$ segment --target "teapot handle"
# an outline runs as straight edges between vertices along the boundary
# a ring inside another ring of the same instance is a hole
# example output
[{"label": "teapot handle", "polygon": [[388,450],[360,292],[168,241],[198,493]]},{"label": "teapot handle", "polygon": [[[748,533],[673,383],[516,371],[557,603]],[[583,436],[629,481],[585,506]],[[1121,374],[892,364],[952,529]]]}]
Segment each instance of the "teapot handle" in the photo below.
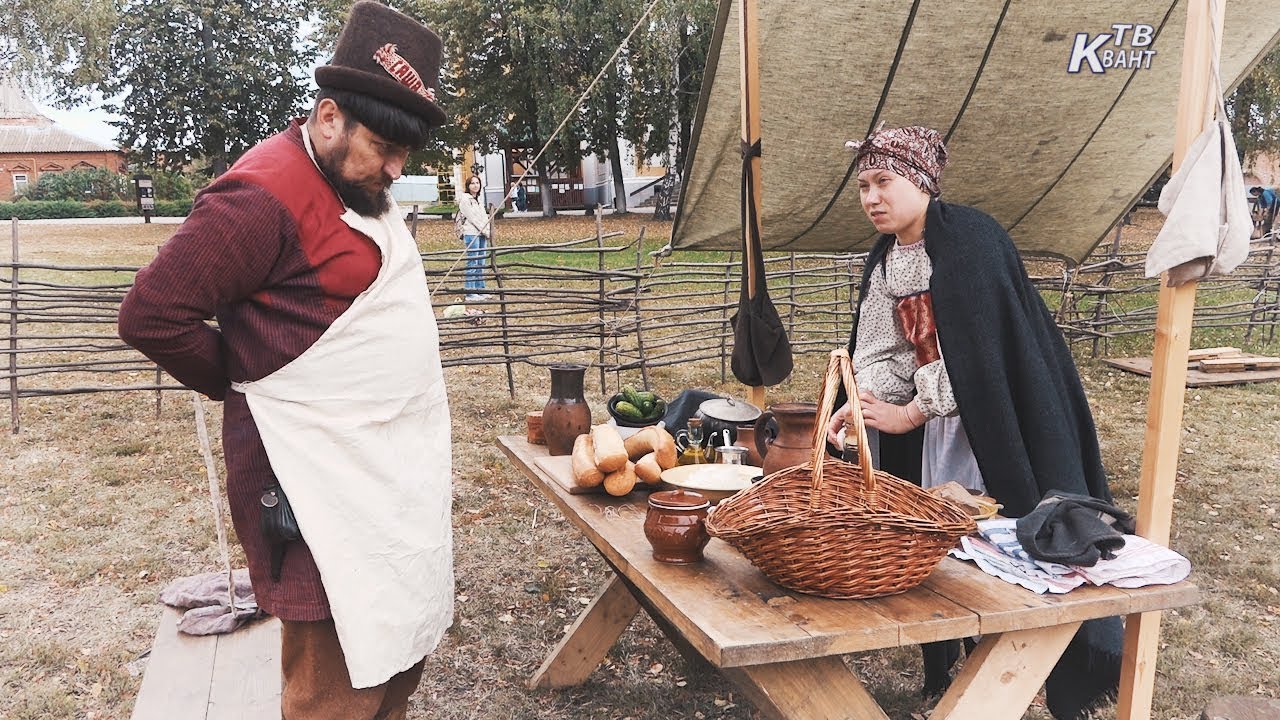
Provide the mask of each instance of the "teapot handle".
[{"label": "teapot handle", "polygon": [[776,432],[772,433],[768,432],[771,421],[776,426],[774,415],[771,410],[765,410],[757,419],[754,426],[754,440],[758,453],[762,459],[766,456],[776,436]]},{"label": "teapot handle", "polygon": [[678,453],[682,453],[689,447],[689,443],[687,430],[682,429],[676,432],[673,437],[674,437],[675,445]]}]

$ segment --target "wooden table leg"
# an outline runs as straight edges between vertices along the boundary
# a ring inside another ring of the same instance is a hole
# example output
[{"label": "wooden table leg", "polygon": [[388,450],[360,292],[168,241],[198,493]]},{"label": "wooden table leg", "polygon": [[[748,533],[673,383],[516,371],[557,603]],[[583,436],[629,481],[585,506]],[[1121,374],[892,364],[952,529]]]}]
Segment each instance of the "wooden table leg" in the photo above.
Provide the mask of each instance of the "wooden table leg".
[{"label": "wooden table leg", "polygon": [[1082,623],[1074,623],[984,636],[974,653],[969,657],[950,688],[930,715],[931,720],[1019,720]]},{"label": "wooden table leg", "polygon": [[616,573],[605,584],[591,603],[581,614],[567,632],[564,637],[528,682],[530,688],[566,687],[581,684],[600,663],[614,644],[642,608],[627,586]]},{"label": "wooden table leg", "polygon": [[783,720],[890,720],[853,673],[844,664],[839,655],[816,659],[721,669],[723,673],[740,687],[757,708],[767,715]]},{"label": "wooden table leg", "polygon": [[632,595],[641,605],[659,629],[669,640],[684,659],[687,665],[687,672],[691,674],[702,674],[716,669],[679,631],[673,623],[666,619],[656,607],[623,575],[615,569],[615,574],[630,590]]}]

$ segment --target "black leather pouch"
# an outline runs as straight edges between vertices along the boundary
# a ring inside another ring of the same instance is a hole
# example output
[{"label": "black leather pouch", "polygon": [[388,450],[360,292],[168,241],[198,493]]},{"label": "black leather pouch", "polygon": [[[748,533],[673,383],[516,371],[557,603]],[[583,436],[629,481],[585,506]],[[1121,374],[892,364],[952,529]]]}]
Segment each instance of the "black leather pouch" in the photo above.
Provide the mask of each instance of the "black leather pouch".
[{"label": "black leather pouch", "polygon": [[261,517],[261,528],[264,537],[271,549],[271,576],[274,581],[279,581],[285,552],[289,543],[303,539],[287,497],[278,482],[265,489],[260,497]]}]

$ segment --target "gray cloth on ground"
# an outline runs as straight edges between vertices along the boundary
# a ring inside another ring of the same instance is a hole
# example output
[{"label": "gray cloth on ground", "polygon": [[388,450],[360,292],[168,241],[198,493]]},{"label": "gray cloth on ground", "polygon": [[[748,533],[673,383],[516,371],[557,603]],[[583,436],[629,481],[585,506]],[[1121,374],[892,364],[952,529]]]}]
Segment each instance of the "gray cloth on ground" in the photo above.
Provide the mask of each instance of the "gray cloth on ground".
[{"label": "gray cloth on ground", "polygon": [[235,593],[234,608],[227,607],[231,599],[228,592],[227,574],[223,572],[213,572],[176,579],[167,585],[159,594],[159,601],[172,607],[188,610],[179,621],[178,628],[181,632],[192,635],[205,635],[229,633],[244,624],[263,615],[258,608],[247,569],[243,568],[232,571]]},{"label": "gray cloth on ground", "polygon": [[1033,511],[1016,521],[1016,535],[1023,548],[1037,560],[1087,567],[1093,566],[1101,559],[1111,559],[1116,551],[1124,546],[1123,534],[1132,534],[1135,528],[1132,516],[1107,502],[1085,495],[1052,491],[1046,495]]}]

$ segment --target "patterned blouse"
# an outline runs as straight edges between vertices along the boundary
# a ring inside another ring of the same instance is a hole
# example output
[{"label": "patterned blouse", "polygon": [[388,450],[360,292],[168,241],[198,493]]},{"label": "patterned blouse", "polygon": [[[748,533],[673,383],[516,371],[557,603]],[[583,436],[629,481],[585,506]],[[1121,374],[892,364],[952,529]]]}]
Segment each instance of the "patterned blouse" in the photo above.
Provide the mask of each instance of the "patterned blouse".
[{"label": "patterned blouse", "polygon": [[897,299],[929,291],[932,268],[923,240],[909,245],[895,244],[886,255],[884,271],[874,270],[860,312],[854,361],[858,385],[879,399],[900,405],[909,402],[914,396],[921,411],[929,418],[957,415],[957,405],[943,358],[921,366],[917,364],[915,348],[907,339],[896,313]]}]

